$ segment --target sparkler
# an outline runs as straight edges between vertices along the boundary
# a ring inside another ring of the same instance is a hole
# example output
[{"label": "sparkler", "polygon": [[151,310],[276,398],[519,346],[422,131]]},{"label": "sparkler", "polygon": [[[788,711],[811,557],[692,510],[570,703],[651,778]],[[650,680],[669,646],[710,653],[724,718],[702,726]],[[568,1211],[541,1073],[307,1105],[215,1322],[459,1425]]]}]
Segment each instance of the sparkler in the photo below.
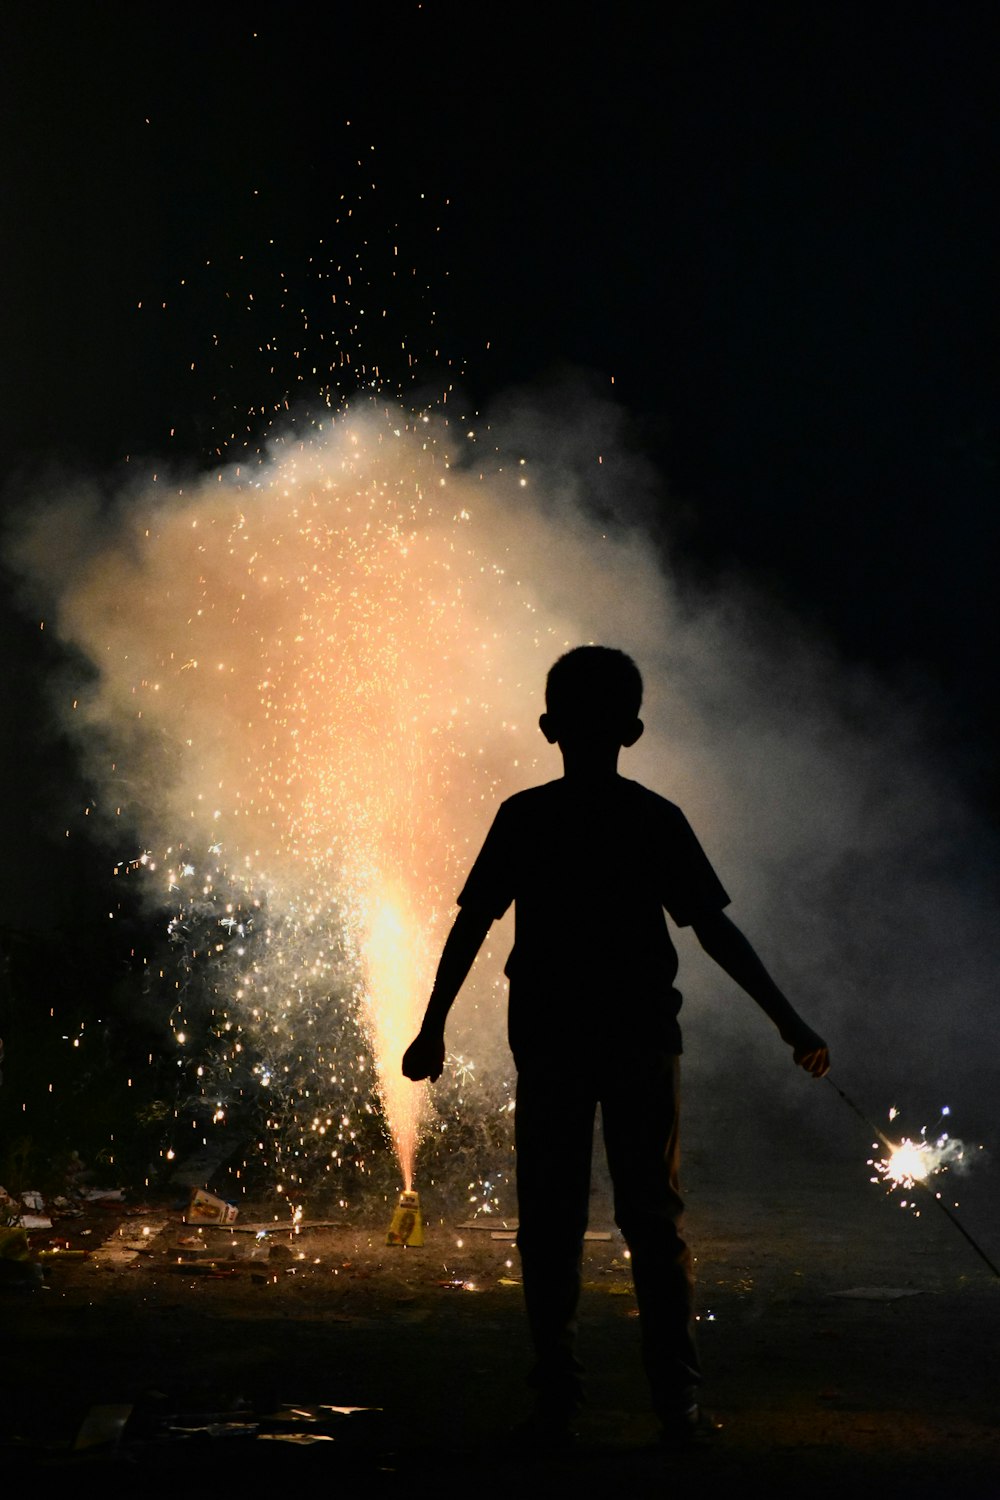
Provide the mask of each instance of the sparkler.
[{"label": "sparkler", "polygon": [[842,1100],[874,1134],[887,1151],[887,1157],[873,1163],[880,1178],[894,1186],[919,1187],[929,1196],[966,1240],[995,1276],[1000,1277],[1000,1271],[977,1242],[946,1205],[940,1193],[934,1191],[928,1179],[935,1173],[963,1156],[961,1145],[945,1137],[935,1145],[925,1140],[917,1143],[907,1139],[895,1142],[866,1116],[857,1104],[827,1074],[826,1078]]}]

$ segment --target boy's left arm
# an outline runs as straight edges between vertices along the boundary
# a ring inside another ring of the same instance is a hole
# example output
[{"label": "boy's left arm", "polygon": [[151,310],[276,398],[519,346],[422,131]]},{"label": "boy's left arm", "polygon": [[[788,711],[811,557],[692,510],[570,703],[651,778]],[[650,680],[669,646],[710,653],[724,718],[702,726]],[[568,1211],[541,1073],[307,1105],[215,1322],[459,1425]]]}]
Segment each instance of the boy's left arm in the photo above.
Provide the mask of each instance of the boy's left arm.
[{"label": "boy's left arm", "polygon": [[444,1026],[449,1011],[480,949],[494,918],[487,912],[463,906],[459,910],[445,943],[420,1031],[404,1055],[402,1065],[403,1074],[415,1082],[427,1078],[435,1082],[443,1070],[445,1055]]},{"label": "boy's left arm", "polygon": [[822,1077],[828,1072],[830,1064],[828,1048],[822,1038],[806,1025],[774,982],[753,947],[739,928],[720,910],[691,923],[692,928],[705,952],[754,1000],[776,1025],[784,1041],[793,1048],[794,1060],[814,1077]]}]

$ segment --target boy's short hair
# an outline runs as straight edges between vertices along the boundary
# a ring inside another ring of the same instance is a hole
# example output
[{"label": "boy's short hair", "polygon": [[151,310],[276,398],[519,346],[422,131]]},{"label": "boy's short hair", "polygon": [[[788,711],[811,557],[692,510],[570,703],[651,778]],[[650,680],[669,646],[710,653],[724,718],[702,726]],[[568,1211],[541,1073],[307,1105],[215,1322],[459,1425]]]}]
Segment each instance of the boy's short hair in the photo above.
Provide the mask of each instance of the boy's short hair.
[{"label": "boy's short hair", "polygon": [[582,716],[626,724],[637,718],[641,707],[643,691],[642,677],[634,661],[622,651],[598,645],[576,647],[558,659],[550,669],[546,682],[546,709],[554,717],[576,719]]}]

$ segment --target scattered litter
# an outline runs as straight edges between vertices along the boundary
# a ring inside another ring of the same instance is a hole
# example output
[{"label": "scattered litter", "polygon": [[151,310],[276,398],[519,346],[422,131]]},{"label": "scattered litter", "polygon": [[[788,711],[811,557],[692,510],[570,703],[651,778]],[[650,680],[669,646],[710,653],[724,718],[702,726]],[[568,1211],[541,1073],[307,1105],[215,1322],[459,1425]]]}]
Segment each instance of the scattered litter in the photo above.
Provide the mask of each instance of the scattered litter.
[{"label": "scattered litter", "polygon": [[132,1405],[102,1405],[90,1407],[73,1444],[77,1451],[121,1446],[132,1452],[149,1444],[194,1445],[192,1451],[203,1451],[206,1440],[229,1446],[259,1441],[280,1442],[303,1446],[336,1441],[335,1433],[344,1431],[343,1422],[362,1414],[380,1414],[383,1408],[325,1403],[281,1403],[276,1410],[257,1411],[242,1400],[225,1409],[192,1410],[182,1404],[178,1409],[159,1412],[151,1422],[141,1406],[134,1417]]},{"label": "scattered litter", "polygon": [[69,1198],[60,1194],[52,1198],[51,1205],[59,1218],[78,1218],[83,1216],[84,1210],[77,1205],[73,1204]]},{"label": "scattered litter", "polygon": [[105,1266],[127,1264],[135,1261],[139,1256],[152,1254],[153,1241],[166,1227],[168,1221],[164,1218],[149,1221],[140,1226],[133,1224],[120,1226],[93,1252],[91,1257],[96,1264]]},{"label": "scattered litter", "polygon": [[138,1249],[121,1244],[115,1237],[98,1246],[92,1253],[91,1258],[94,1264],[100,1267],[108,1267],[134,1263],[139,1257]]},{"label": "scattered litter", "polygon": [[236,1220],[239,1211],[237,1207],[200,1188],[195,1188],[192,1192],[190,1201],[184,1222],[191,1223],[230,1224]]},{"label": "scattered litter", "polygon": [[318,1443],[336,1441],[332,1435],[320,1433],[288,1433],[274,1432],[272,1433],[261,1433],[258,1438],[262,1441],[271,1441],[306,1446]]},{"label": "scattered litter", "polygon": [[347,1417],[363,1413],[375,1413],[383,1411],[381,1407],[338,1405],[327,1403],[282,1403],[278,1409],[271,1412],[258,1414],[258,1421],[271,1426],[282,1425],[300,1426],[304,1424],[318,1424],[325,1427],[334,1417]]},{"label": "scattered litter", "polygon": [[218,1252],[212,1250],[203,1242],[193,1245],[188,1245],[179,1243],[171,1248],[171,1252],[180,1261],[188,1263],[218,1258]]},{"label": "scattered litter", "polygon": [[46,1206],[42,1194],[36,1190],[25,1190],[21,1195],[22,1210],[18,1216],[18,1220],[25,1229],[41,1229],[52,1228],[52,1221],[46,1211]]}]

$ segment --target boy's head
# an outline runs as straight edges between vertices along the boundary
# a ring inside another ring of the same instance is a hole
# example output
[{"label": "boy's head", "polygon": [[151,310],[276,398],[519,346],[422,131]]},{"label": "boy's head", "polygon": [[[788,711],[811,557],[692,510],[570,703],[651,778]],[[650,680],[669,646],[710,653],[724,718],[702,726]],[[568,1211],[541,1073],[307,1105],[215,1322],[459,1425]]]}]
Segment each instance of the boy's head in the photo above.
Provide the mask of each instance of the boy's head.
[{"label": "boy's head", "polygon": [[546,713],[540,718],[540,727],[550,743],[562,743],[568,738],[578,742],[613,742],[618,747],[634,745],[644,728],[638,716],[642,700],[643,686],[640,672],[631,658],[619,649],[589,645],[575,648],[557,660],[548,673],[546,684]]}]

